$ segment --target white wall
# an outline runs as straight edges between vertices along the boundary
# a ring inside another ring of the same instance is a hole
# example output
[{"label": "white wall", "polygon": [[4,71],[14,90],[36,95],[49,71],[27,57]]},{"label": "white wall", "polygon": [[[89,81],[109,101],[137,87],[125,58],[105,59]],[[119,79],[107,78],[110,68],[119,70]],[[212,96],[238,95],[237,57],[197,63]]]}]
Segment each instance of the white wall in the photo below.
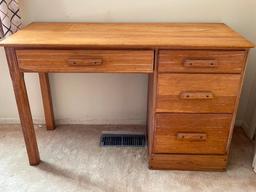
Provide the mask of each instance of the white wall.
[{"label": "white wall", "polygon": [[[250,0],[175,0],[87,0],[43,0],[20,0],[23,18],[25,24],[35,21],[54,21],[109,22],[222,22],[226,23],[251,40],[256,42],[256,0]],[[82,74],[77,75],[69,74],[52,74],[50,77],[56,118],[60,120],[59,122],[86,123],[145,123],[145,119],[147,94],[147,77],[142,75]],[[17,113],[6,62],[4,56],[3,50],[1,50],[0,74],[0,122],[7,119],[17,121]],[[252,65],[256,60],[255,51],[252,51],[249,61],[247,76],[244,89],[238,116],[240,122],[244,120],[250,122],[252,117],[245,112],[252,110],[251,103],[247,108],[249,95],[252,96],[249,90],[252,86],[252,77],[255,76],[256,65]],[[34,118],[40,121],[43,119],[40,95],[38,87],[37,75],[28,75],[26,77],[32,110]],[[256,103],[252,98],[249,102]]]}]

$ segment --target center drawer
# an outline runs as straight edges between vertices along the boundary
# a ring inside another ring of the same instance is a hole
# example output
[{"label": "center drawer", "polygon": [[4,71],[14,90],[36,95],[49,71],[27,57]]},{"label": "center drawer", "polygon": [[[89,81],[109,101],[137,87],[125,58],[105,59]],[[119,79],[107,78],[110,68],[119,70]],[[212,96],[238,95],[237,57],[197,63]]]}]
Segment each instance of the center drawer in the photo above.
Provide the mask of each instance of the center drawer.
[{"label": "center drawer", "polygon": [[158,77],[157,95],[156,104],[156,112],[164,112],[187,113],[233,113],[237,96],[239,95],[240,82],[241,74],[159,74]]},{"label": "center drawer", "polygon": [[197,154],[225,154],[231,124],[232,116],[231,114],[156,114],[154,139],[153,150],[154,153],[175,153],[180,154],[184,153]]},{"label": "center drawer", "polygon": [[116,72],[139,73],[153,73],[153,55],[154,55],[152,50],[54,50],[26,49],[24,50],[17,50],[16,52],[19,68],[24,71],[41,72],[91,72],[95,73],[100,72]]}]

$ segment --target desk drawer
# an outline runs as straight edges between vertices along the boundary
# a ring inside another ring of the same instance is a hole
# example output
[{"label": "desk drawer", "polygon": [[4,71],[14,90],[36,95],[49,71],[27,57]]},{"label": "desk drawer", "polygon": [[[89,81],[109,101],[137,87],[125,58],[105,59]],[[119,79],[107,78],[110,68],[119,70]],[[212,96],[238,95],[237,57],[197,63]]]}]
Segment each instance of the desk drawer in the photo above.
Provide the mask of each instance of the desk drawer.
[{"label": "desk drawer", "polygon": [[153,73],[153,51],[147,50],[40,50],[34,49],[36,50],[17,50],[16,52],[19,66],[22,70],[27,71],[52,72],[107,72],[148,73]]},{"label": "desk drawer", "polygon": [[154,153],[175,153],[179,154],[183,153],[198,154],[226,154],[226,147],[228,139],[230,126],[231,126],[232,114],[156,114],[156,126],[154,138],[154,148],[153,146]]},{"label": "desk drawer", "polygon": [[233,113],[236,99],[239,93],[240,84],[240,80],[241,76],[238,74],[158,74],[158,85],[156,107],[156,112],[175,112],[198,113]]},{"label": "desk drawer", "polygon": [[188,51],[162,50],[159,54],[159,72],[181,72],[192,73],[196,72],[205,73],[241,73],[243,69],[245,62],[245,55],[246,55],[244,51]]}]

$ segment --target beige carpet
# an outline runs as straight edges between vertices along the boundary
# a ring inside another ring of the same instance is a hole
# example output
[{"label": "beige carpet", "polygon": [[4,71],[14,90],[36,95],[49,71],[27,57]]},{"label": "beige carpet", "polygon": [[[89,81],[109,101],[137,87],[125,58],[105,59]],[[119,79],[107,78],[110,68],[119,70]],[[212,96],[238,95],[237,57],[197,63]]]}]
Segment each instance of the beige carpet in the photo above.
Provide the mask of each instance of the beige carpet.
[{"label": "beige carpet", "polygon": [[[99,137],[102,130],[120,130],[120,127],[104,126],[94,126],[76,125],[60,126],[54,131],[47,131],[41,127],[36,129],[42,162],[38,167],[32,167],[28,165],[22,134],[19,126],[11,125],[0,125],[0,192],[77,192],[81,191],[104,192],[180,192],[200,191],[207,192],[236,192],[240,191],[247,192],[256,192],[256,174],[252,171],[251,164],[253,156],[253,146],[243,134],[241,130],[237,130],[233,140],[230,164],[228,168],[227,172],[200,172],[178,171],[155,171],[147,169],[147,156],[146,149],[142,148],[99,148]],[[140,130],[142,127],[134,127],[130,128],[124,127],[125,130]]]}]

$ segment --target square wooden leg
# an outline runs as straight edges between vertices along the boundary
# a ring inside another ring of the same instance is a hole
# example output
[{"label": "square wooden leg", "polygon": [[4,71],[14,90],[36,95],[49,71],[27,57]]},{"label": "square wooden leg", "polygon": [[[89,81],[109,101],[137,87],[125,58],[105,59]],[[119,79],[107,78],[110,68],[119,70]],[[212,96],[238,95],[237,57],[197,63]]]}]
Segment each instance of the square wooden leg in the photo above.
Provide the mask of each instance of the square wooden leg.
[{"label": "square wooden leg", "polygon": [[33,124],[32,117],[29,104],[24,78],[24,73],[20,72],[19,70],[15,52],[16,51],[12,48],[5,48],[5,50],[8,62],[10,74],[12,79],[13,86],[17,104],[18,109],[22,128],[23,133],[27,151],[28,156],[30,165],[37,165],[40,163],[40,159],[39,154],[36,138],[35,132]]},{"label": "square wooden leg", "polygon": [[55,128],[54,116],[53,109],[51,94],[49,80],[48,74],[46,73],[39,73],[39,77],[41,90],[42,97],[44,110],[46,125],[47,130],[54,130]]}]

